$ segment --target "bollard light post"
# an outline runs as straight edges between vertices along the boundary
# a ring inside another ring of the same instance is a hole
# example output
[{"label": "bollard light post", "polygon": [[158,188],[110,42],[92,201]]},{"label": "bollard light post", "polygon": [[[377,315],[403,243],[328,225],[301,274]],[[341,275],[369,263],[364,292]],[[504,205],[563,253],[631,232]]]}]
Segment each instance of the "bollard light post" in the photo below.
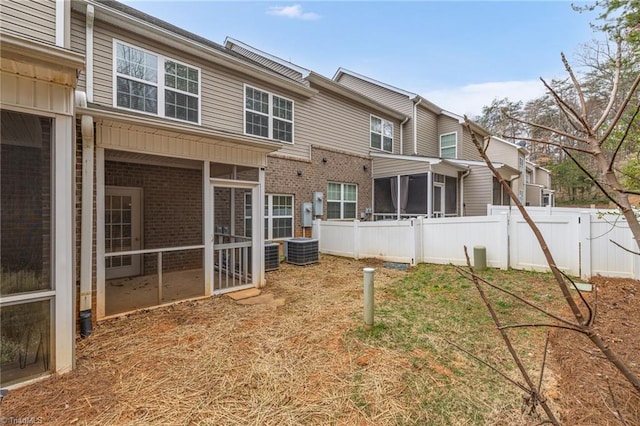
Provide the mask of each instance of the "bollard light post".
[{"label": "bollard light post", "polygon": [[363,268],[364,276],[364,316],[365,330],[369,331],[373,329],[374,313],[374,268]]}]

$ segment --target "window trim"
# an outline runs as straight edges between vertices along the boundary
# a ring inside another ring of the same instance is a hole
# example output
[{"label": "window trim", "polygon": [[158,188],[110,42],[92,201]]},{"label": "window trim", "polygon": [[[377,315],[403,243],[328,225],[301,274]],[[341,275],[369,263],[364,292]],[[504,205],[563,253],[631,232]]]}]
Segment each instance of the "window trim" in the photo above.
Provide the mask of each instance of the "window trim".
[{"label": "window trim", "polygon": [[[327,220],[358,220],[358,185],[355,183],[349,183],[329,181],[327,184]],[[340,218],[328,218],[328,203],[340,203]],[[329,199],[329,185],[331,184],[340,185],[340,200],[333,200]],[[346,201],[344,198],[345,191],[344,190],[346,185],[353,186],[355,187],[355,191],[356,199],[353,201]],[[355,206],[354,213],[354,217],[344,217],[344,209],[345,203],[354,204]]]},{"label": "window trim", "polygon": [[[262,216],[261,220],[266,220],[265,231],[266,235],[264,240],[274,241],[278,241],[293,238],[295,234],[295,198],[293,194],[269,193],[270,194],[265,193],[265,197],[268,201],[265,200],[265,205],[268,209],[268,214]],[[273,216],[273,196],[291,197],[291,236],[273,238],[273,218],[289,218],[289,216]],[[247,198],[251,199],[251,193],[246,193],[244,199],[244,210],[243,214],[244,226],[244,233],[247,237],[247,221],[253,221],[252,217],[246,215],[247,209]]]},{"label": "window trim", "polygon": [[[142,114],[194,125],[201,125],[202,119],[202,69],[196,66],[127,42],[113,38],[112,49],[112,106],[117,109],[129,111]],[[153,86],[157,88],[157,113],[152,113],[135,109],[119,106],[117,103],[117,77],[125,78],[129,80]],[[154,56],[157,58],[157,82],[152,82],[142,79],[117,72],[117,48],[118,44],[141,51]],[[164,80],[165,76],[164,66],[166,61],[170,61],[198,71],[198,91],[197,95],[192,93],[165,86]],[[169,90],[178,93],[196,97],[198,104],[198,121],[185,120],[165,115],[165,90]]]},{"label": "window trim", "polygon": [[[375,114],[370,114],[369,131],[370,144],[370,148],[384,152],[390,153],[394,153],[395,135],[395,126],[393,121],[385,119],[379,116],[373,115]],[[384,130],[381,131],[381,133],[376,133],[374,134],[379,134],[381,138],[380,144],[380,148],[374,147],[372,143],[372,136],[374,132],[372,130],[371,125],[373,118],[381,120],[382,124],[382,129],[384,129],[384,122],[390,123],[392,128],[391,137],[391,149],[389,150],[384,149]]]},{"label": "window trim", "polygon": [[[243,135],[271,140],[287,144],[293,145],[295,140],[295,100],[286,97],[245,83],[243,86]],[[290,121],[273,115],[273,96],[291,102],[291,109],[292,119],[290,120],[291,126],[291,141],[287,141],[273,138],[273,120],[276,119],[286,122]],[[246,122],[247,111],[265,116],[268,116],[268,135],[267,137],[250,133],[247,133]],[[259,91],[268,95],[269,99],[268,103],[269,109],[268,115],[254,110],[247,109],[246,102],[248,88]]]},{"label": "window trim", "polygon": [[[441,158],[452,159],[457,159],[458,136],[458,131],[453,131],[455,132],[443,133],[445,134],[440,134],[439,139],[439,157]],[[452,147],[445,147],[445,149],[455,148],[454,149],[454,156],[452,157],[444,157],[442,154],[443,147],[442,144],[442,138],[445,136],[449,136],[451,135],[455,135],[455,145]]]}]

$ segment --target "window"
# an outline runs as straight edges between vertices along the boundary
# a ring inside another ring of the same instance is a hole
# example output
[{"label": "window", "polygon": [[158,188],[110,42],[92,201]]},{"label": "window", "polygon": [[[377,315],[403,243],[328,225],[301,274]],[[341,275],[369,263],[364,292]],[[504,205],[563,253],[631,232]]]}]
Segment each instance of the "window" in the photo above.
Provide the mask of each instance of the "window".
[{"label": "window", "polygon": [[524,173],[525,169],[525,160],[524,156],[520,155],[518,157],[518,170],[523,173]]},{"label": "window", "polygon": [[375,116],[370,116],[370,144],[372,148],[374,148],[389,152],[393,152],[393,123]]},{"label": "window", "polygon": [[[293,196],[289,195],[283,195],[267,194],[265,197],[265,210],[264,214],[265,226],[265,239],[268,240],[289,238],[293,238]],[[251,237],[251,214],[252,210],[251,197],[251,193],[245,194],[245,211],[244,215],[245,229],[245,236]]]},{"label": "window", "polygon": [[115,77],[114,92],[114,100],[115,106],[169,118],[196,123],[200,121],[199,113],[200,109],[200,70],[196,68],[162,56],[123,43],[118,41],[114,41],[114,73]]},{"label": "window", "polygon": [[293,142],[293,101],[274,95],[270,93],[247,86],[245,86],[245,134],[253,135],[291,143]]},{"label": "window", "polygon": [[327,219],[356,219],[357,194],[357,187],[355,184],[329,183],[327,193]]},{"label": "window", "polygon": [[446,158],[453,159],[457,158],[457,133],[452,133],[440,135],[440,158]]}]

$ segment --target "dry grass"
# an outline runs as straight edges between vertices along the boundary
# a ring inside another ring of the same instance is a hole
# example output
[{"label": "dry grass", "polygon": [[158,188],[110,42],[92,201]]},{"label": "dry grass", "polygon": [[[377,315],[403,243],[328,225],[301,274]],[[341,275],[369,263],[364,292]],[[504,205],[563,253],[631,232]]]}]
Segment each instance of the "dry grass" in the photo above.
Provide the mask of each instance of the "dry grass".
[{"label": "dry grass", "polygon": [[[444,342],[443,337],[451,338],[503,365],[509,363],[491,331],[486,329],[486,315],[467,282],[458,277],[450,266],[421,265],[408,273],[383,267],[379,260],[358,261],[322,255],[320,264],[303,267],[283,264],[280,270],[268,273],[267,291],[285,300],[284,306],[238,304],[226,296],[184,303],[100,323],[90,338],[77,342],[77,369],[70,373],[12,391],[2,400],[2,417],[40,417],[48,424],[278,425],[325,424],[337,425],[512,424],[535,424],[536,420],[522,415],[520,393]],[[362,331],[362,268],[375,266],[376,326],[370,334]],[[532,366],[539,365],[539,337],[524,334],[524,360]],[[527,292],[544,285],[545,274],[526,274],[514,276],[527,281]],[[556,389],[552,372],[545,386],[548,390]],[[501,279],[514,272],[488,271]],[[511,308],[504,303],[499,305],[508,316]],[[544,302],[556,303],[543,292]],[[510,375],[514,368],[505,366]]]}]

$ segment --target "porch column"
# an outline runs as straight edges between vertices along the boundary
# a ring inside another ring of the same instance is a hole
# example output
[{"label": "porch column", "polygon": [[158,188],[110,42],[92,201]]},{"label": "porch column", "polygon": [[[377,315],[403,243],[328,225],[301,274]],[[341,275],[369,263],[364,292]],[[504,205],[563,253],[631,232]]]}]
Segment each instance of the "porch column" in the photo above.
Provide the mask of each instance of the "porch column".
[{"label": "porch column", "polygon": [[399,175],[397,176],[396,177],[396,212],[396,219],[399,220],[401,219],[401,191],[401,182],[400,184],[401,176]]},{"label": "porch column", "polygon": [[258,288],[263,288],[266,284],[265,276],[264,249],[264,232],[265,234],[263,217],[265,206],[265,168],[259,168],[259,182],[255,196],[257,200],[254,199],[252,217],[259,220],[253,220],[255,233],[253,238],[254,252],[258,255],[254,257],[252,266],[254,271],[257,271],[255,280],[254,282]]},{"label": "porch column", "polygon": [[104,148],[95,147],[96,160],[95,169],[96,175],[96,258],[97,302],[97,319],[102,319],[105,315],[105,157]]},{"label": "porch column", "polygon": [[433,216],[433,172],[428,170],[427,175],[427,218],[432,218]]},{"label": "porch column", "polygon": [[205,160],[203,163],[203,208],[203,234],[204,254],[203,264],[205,296],[211,296],[213,293],[214,268],[213,261],[214,254],[213,241],[214,237],[213,222],[213,199],[212,186],[210,180],[211,163]]}]

